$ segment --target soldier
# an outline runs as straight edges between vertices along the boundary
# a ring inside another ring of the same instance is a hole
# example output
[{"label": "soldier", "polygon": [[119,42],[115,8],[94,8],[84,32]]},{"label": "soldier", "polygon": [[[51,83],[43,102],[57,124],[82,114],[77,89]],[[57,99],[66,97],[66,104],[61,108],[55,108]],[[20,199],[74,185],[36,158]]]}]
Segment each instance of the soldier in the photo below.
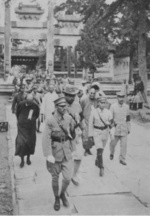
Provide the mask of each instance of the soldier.
[{"label": "soldier", "polygon": [[78,90],[75,86],[68,84],[67,84],[64,91],[63,92],[65,95],[66,100],[67,104],[66,109],[68,113],[74,120],[76,124],[76,138],[73,142],[75,149],[74,154],[73,152],[74,166],[74,170],[73,174],[72,181],[75,185],[79,185],[78,179],[77,177],[78,171],[80,167],[82,158],[83,157],[83,153],[82,138],[80,137],[81,133],[81,129],[83,131],[85,128],[82,111],[81,104],[80,106],[79,102],[75,101],[75,98],[78,92]]},{"label": "soldier", "polygon": [[[54,101],[56,108],[52,116],[48,119],[46,123],[45,128],[43,135],[43,149],[44,155],[46,158],[47,168],[50,173],[51,173],[52,177],[52,186],[55,198],[54,208],[57,212],[60,208],[60,198],[62,201],[64,206],[68,207],[69,203],[65,195],[66,190],[69,185],[72,175],[73,164],[72,161],[72,147],[71,142],[75,137],[75,131],[74,126],[75,126],[73,118],[66,112],[66,102],[65,97],[60,97]],[[61,192],[59,196],[59,175],[62,171],[63,178]]]},{"label": "soldier", "polygon": [[46,78],[46,82],[43,86],[44,91],[46,94],[49,90],[50,81],[50,77],[48,75]]},{"label": "soldier", "polygon": [[31,93],[33,85],[31,77],[28,76],[26,79],[26,83],[25,90],[27,93]]},{"label": "soldier", "polygon": [[[110,160],[113,160],[114,157],[115,147],[119,140],[120,140],[120,157],[119,159],[121,164],[123,165],[127,165],[126,161],[125,161],[127,149],[127,136],[130,132],[130,118],[129,107],[128,105],[124,103],[125,94],[123,92],[119,92],[117,95],[118,102],[111,105],[110,110],[112,113],[115,130],[114,136],[111,141],[110,144]],[[112,131],[111,134],[112,136]]]},{"label": "soldier", "polygon": [[95,165],[99,167],[100,169],[100,176],[103,176],[104,174],[103,156],[103,152],[105,147],[108,140],[109,134],[109,127],[111,126],[112,122],[112,116],[111,112],[107,109],[105,107],[106,101],[106,97],[102,96],[97,99],[98,103],[98,108],[94,109],[93,112],[91,112],[89,120],[89,134],[88,132],[89,139],[94,139],[95,146],[97,150],[97,157],[95,163]]}]

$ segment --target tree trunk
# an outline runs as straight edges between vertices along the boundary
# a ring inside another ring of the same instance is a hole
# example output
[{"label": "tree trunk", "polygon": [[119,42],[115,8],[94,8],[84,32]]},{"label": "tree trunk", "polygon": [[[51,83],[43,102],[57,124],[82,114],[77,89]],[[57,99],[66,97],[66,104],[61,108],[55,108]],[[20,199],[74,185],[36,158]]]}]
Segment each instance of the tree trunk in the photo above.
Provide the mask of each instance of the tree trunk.
[{"label": "tree trunk", "polygon": [[129,84],[132,84],[133,76],[133,62],[134,56],[134,52],[132,49],[130,52],[130,57],[129,70]]},{"label": "tree trunk", "polygon": [[147,99],[147,72],[146,55],[146,11],[145,4],[145,0],[140,0],[140,4],[139,17],[139,29],[138,46],[138,61],[139,75],[140,75],[142,80],[144,84],[144,88],[146,97]]}]

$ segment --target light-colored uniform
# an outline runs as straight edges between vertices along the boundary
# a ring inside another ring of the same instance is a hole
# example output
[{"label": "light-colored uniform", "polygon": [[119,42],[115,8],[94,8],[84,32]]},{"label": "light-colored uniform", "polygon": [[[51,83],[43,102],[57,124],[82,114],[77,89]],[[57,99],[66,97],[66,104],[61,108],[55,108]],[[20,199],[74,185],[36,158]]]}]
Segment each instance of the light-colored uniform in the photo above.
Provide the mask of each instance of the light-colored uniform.
[{"label": "light-colored uniform", "polygon": [[[81,137],[82,133],[80,128],[76,128],[76,138],[72,141],[73,147],[74,145],[75,151],[73,153],[73,159],[76,160],[81,160],[83,156],[84,152],[83,148],[82,139]],[[75,115],[79,115],[78,116],[80,120],[80,114],[82,111],[81,105],[77,102],[75,100],[72,104],[68,104],[67,102],[67,108],[66,108],[69,114],[71,114],[72,117],[75,118]],[[81,127],[84,125],[80,124]]]},{"label": "light-colored uniform", "polygon": [[56,110],[53,115],[47,120],[43,134],[43,141],[42,139],[43,150],[44,156],[47,157],[52,154],[55,159],[55,163],[53,164],[47,161],[47,168],[50,173],[51,173],[52,177],[52,183],[54,184],[58,184],[58,180],[60,172],[62,172],[64,180],[69,183],[71,179],[72,175],[73,164],[72,163],[72,151],[73,151],[71,142],[68,138],[67,140],[64,132],[59,125],[60,124],[62,125],[65,130],[70,129],[70,130],[74,130],[75,123],[71,116],[67,113],[63,116],[63,120],[61,117]]},{"label": "light-colored uniform", "polygon": [[130,121],[128,121],[128,116],[130,116],[129,110],[129,106],[127,104],[123,103],[123,105],[120,105],[117,101],[117,103],[111,105],[110,111],[112,112],[113,119],[115,127],[114,138],[111,140],[110,145],[110,152],[113,156],[114,155],[115,149],[115,147],[118,141],[120,140],[120,160],[125,160],[127,149],[127,136],[130,131]]},{"label": "light-colored uniform", "polygon": [[45,115],[45,119],[49,119],[48,118],[52,113],[52,111],[53,113],[55,108],[54,101],[55,100],[59,97],[58,96],[55,92],[52,93],[48,92],[44,95],[43,100],[41,106],[41,114],[44,114]]},{"label": "light-colored uniform", "polygon": [[[110,125],[111,119],[112,121],[112,116],[111,112],[107,109],[101,110],[100,108],[96,108],[98,109],[95,109],[91,112],[89,120],[89,129],[88,136],[94,138],[94,141],[96,149],[100,149],[98,148],[104,149],[106,144],[108,140],[109,134],[109,127],[105,125]],[[101,120],[100,118],[101,116]],[[103,123],[102,121],[103,119]]]}]

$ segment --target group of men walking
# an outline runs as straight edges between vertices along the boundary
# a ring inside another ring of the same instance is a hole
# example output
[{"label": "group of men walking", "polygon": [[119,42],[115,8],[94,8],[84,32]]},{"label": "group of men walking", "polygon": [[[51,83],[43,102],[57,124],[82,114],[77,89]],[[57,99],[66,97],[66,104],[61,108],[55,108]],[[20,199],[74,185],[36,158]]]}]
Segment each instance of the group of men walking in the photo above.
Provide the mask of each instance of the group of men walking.
[{"label": "group of men walking", "polygon": [[[99,176],[100,174],[101,178],[104,174],[103,153],[106,145],[110,137],[110,159],[113,160],[115,151],[115,147],[120,139],[120,154],[119,161],[122,165],[126,165],[127,136],[130,132],[130,117],[128,105],[124,104],[124,98],[125,96],[123,92],[118,92],[117,97],[118,101],[110,106],[109,108],[107,99],[101,88],[99,83],[95,82],[91,83],[87,88],[85,80],[81,87],[77,87],[65,80],[65,84],[61,79],[56,80],[50,79],[50,81],[47,85],[47,90],[38,90],[39,87],[36,83],[29,91],[25,91],[26,87],[25,85],[20,85],[20,92],[15,95],[12,105],[12,112],[16,112],[18,131],[16,142],[16,150],[15,155],[19,155],[21,158],[20,168],[24,166],[24,156],[27,156],[27,164],[31,165],[30,155],[34,154],[36,141],[36,130],[40,132],[40,121],[45,119],[45,127],[42,136],[42,143],[44,156],[46,157],[46,166],[52,177],[52,186],[55,198],[54,208],[57,212],[60,208],[60,201],[61,199],[64,206],[68,207],[69,203],[65,193],[71,181],[77,186],[79,185],[78,172],[81,165],[83,156],[92,155],[91,148],[95,146],[97,153],[95,164],[100,170]],[[63,177],[62,186],[59,195],[59,174],[62,173]]]}]

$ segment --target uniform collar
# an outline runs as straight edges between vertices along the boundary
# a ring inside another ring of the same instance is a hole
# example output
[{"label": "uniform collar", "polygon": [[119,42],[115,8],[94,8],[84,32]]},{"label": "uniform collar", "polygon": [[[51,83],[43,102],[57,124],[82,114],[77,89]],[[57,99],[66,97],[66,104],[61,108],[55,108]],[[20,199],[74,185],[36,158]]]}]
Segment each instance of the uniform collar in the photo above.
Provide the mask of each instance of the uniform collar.
[{"label": "uniform collar", "polygon": [[57,110],[56,112],[55,110],[54,115],[59,121],[64,120],[64,116],[60,115]]}]

